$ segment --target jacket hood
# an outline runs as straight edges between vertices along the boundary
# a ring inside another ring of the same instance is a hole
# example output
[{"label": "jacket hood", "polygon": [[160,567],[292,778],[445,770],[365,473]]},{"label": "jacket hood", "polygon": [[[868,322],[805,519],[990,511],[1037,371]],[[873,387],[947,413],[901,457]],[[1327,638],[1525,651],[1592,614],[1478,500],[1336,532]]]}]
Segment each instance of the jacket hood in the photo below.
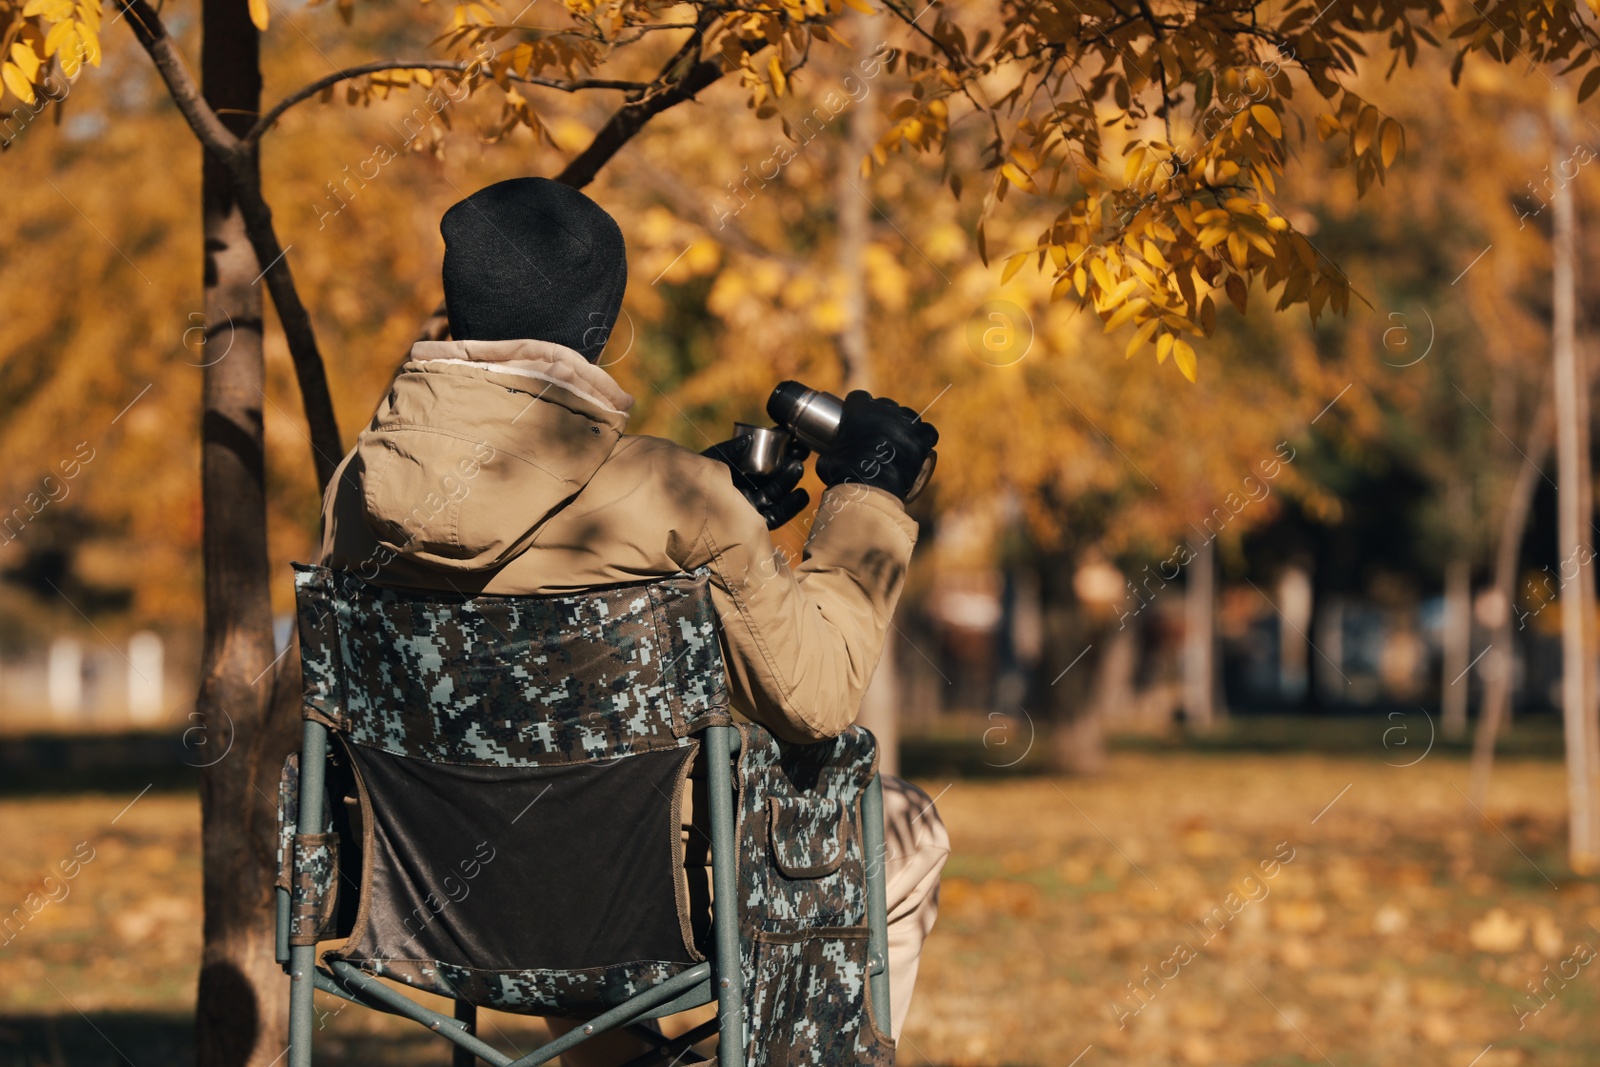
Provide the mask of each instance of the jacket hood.
[{"label": "jacket hood", "polygon": [[418,342],[367,429],[360,433],[348,473],[360,480],[364,519],[381,545],[393,554],[447,570],[481,570],[499,566],[531,544],[543,524],[585,486],[622,436],[633,399],[604,371],[572,350],[543,340]]}]

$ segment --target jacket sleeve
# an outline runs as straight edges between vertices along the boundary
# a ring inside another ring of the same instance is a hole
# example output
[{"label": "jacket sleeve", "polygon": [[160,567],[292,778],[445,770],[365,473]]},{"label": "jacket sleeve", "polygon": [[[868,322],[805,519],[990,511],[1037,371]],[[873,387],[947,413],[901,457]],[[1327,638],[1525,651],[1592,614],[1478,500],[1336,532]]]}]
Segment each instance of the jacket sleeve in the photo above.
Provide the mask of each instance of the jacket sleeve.
[{"label": "jacket sleeve", "polygon": [[801,561],[794,567],[774,545],[762,519],[733,485],[724,467],[713,465],[705,477],[706,518],[693,554],[712,568],[712,596],[722,624],[724,653],[735,708],[789,741],[810,742],[835,736],[854,722],[867,686],[881,656],[918,531],[899,499],[881,489],[846,484],[825,490]]}]

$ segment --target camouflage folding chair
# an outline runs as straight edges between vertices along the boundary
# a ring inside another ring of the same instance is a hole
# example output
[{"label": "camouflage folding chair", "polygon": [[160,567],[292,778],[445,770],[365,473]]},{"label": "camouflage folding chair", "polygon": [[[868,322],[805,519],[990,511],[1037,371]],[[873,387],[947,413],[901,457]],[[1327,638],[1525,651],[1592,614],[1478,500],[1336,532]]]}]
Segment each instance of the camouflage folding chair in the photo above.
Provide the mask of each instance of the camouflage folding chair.
[{"label": "camouflage folding chair", "polygon": [[[634,1063],[667,1063],[717,1032],[719,1065],[891,1064],[881,795],[872,736],[859,728],[814,746],[783,743],[759,726],[733,723],[705,572],[565,597],[445,596],[380,588],[327,568],[295,567],[304,692],[304,746],[286,765],[280,788],[278,957],[291,977],[289,1067],[311,1067],[314,990],[414,1020],[455,1044],[455,1066],[534,1067],[600,1033],[627,1027],[657,1047]],[[476,1036],[477,1007],[588,1021],[524,1057],[508,1057]],[[695,810],[709,810],[711,887],[686,869],[681,800],[695,766]],[[671,1041],[646,1022],[716,1001],[717,1017]],[[455,1000],[453,1017],[432,1010],[379,978]],[[317,943],[344,939],[317,960]]]}]

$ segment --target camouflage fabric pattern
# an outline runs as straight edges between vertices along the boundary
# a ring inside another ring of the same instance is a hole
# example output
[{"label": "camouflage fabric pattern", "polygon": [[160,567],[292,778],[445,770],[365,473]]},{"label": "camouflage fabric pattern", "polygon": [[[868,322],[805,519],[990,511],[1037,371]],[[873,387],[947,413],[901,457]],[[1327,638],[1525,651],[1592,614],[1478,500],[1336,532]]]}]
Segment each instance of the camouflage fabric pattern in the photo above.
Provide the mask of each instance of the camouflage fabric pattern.
[{"label": "camouflage fabric pattern", "polygon": [[292,753],[286,759],[281,772],[278,786],[277,835],[278,874],[276,885],[285,890],[291,890],[293,864],[292,843],[297,830],[299,798],[299,753]]},{"label": "camouflage fabric pattern", "polygon": [[610,967],[567,970],[539,970],[494,971],[463,967],[440,961],[353,958],[330,952],[328,958],[342,959],[372,975],[392,979],[417,990],[468,1001],[481,1006],[519,1014],[588,1018],[618,1005],[695,965],[657,961],[637,961]]},{"label": "camouflage fabric pattern", "polygon": [[295,564],[293,568],[296,591],[296,623],[301,655],[303,701],[305,710],[331,725],[336,725],[343,699],[339,686],[341,656],[337,620],[333,610],[333,573],[329,569]]},{"label": "camouflage fabric pattern", "polygon": [[[332,832],[331,806],[325,804],[324,824],[316,838],[331,839],[331,845],[327,846],[328,856],[306,854],[306,861],[312,868],[300,870],[302,853],[299,846],[305,835],[299,835],[300,753],[292,753],[286,759],[280,775],[278,790],[277,830],[278,840],[278,876],[275,885],[291,893],[291,937],[296,933],[295,907],[293,903],[296,899],[317,900],[328,894],[336,877],[337,835]],[[331,863],[335,869],[331,875],[319,869],[323,865]],[[319,891],[318,886],[328,887]]]},{"label": "camouflage fabric pattern", "polygon": [[781,874],[793,879],[817,878],[837,871],[843,861],[847,836],[851,828],[844,818],[844,807],[839,801],[828,797],[787,797],[769,796],[768,801],[768,829],[774,859]]},{"label": "camouflage fabric pattern", "polygon": [[732,721],[706,572],[644,585],[553,597],[445,596],[380,588],[323,568],[296,567],[303,662],[312,664],[306,678],[306,711],[330,723],[351,741],[400,755],[446,763],[519,767],[588,761],[687,745],[694,730]]},{"label": "camouflage fabric pattern", "polygon": [[746,1061],[749,1067],[834,1067],[838,1065],[889,1065],[895,1062],[895,1044],[875,1027],[868,1009],[868,934],[865,927],[821,928],[793,935],[756,934],[751,972],[746,974],[747,1017],[752,1030]]},{"label": "camouflage fabric pattern", "polygon": [[314,945],[320,936],[328,930],[336,913],[339,839],[337,834],[326,833],[312,835],[296,834],[293,839],[293,869],[290,889],[291,895],[289,940],[291,945]]},{"label": "camouflage fabric pattern", "polygon": [[740,901],[744,926],[751,930],[787,934],[821,926],[864,927],[866,920],[865,866],[860,835],[853,831],[859,820],[859,801],[876,768],[876,745],[869,732],[855,726],[832,740],[805,745],[782,742],[758,724],[741,724],[742,742],[739,763],[740,797]]},{"label": "camouflage fabric pattern", "polygon": [[894,1044],[874,1026],[869,1007],[865,858],[859,829],[861,798],[877,769],[873,735],[856,727],[831,740],[803,746],[780,741],[761,726],[743,724],[739,769],[739,813],[741,936],[746,987],[747,1061],[750,1067],[824,1067],[893,1064]]}]

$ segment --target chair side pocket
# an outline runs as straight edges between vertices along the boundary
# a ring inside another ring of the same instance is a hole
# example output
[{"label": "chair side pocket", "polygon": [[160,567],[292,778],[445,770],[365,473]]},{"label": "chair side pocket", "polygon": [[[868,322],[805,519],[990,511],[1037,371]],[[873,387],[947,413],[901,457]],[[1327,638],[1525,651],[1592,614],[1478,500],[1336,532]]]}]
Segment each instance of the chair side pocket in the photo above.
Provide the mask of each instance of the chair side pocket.
[{"label": "chair side pocket", "polygon": [[894,1064],[895,1044],[874,1026],[868,1002],[868,942],[865,928],[821,928],[802,934],[755,933],[752,949],[752,980],[747,989],[750,1044],[745,1054],[750,1067],[883,1067]]}]

